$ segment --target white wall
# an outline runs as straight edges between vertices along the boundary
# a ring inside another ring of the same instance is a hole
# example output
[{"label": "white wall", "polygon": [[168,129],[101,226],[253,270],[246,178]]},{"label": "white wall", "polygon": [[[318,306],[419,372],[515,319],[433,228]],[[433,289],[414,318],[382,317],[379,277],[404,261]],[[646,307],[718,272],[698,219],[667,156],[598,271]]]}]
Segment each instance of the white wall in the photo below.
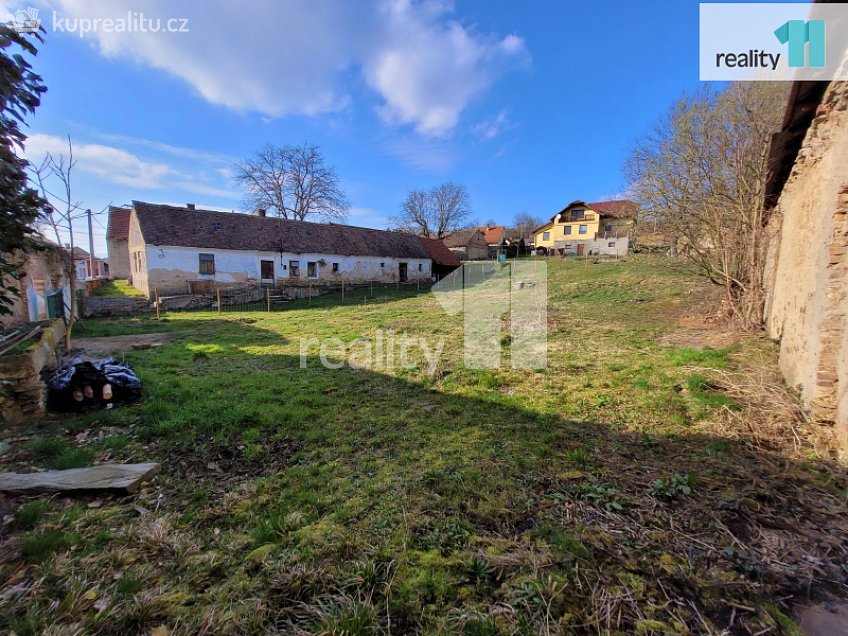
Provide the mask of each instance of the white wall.
[{"label": "white wall", "polygon": [[[342,256],[312,253],[308,254],[212,249],[146,245],[145,250],[146,276],[133,276],[133,285],[148,294],[158,287],[166,288],[184,284],[190,280],[212,280],[219,283],[269,282],[260,280],[260,261],[265,260],[273,261],[275,282],[285,284],[331,283],[343,281],[350,282],[363,282],[374,281],[393,282],[398,280],[399,263],[407,263],[408,280],[423,280],[431,278],[431,259],[403,259],[388,257]],[[199,273],[199,253],[214,255],[215,275],[203,275]],[[300,277],[290,278],[290,261],[298,261],[300,265]],[[307,277],[307,265],[310,261],[318,264],[316,277]],[[333,263],[338,263],[338,272],[333,272]]]}]

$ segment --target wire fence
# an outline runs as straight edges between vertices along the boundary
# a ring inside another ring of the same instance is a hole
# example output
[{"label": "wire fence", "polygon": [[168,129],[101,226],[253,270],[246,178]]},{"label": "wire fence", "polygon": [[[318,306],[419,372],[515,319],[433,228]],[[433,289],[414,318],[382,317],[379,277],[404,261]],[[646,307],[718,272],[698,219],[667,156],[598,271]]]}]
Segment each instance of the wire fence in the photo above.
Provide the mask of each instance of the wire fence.
[{"label": "wire fence", "polygon": [[241,312],[276,312],[309,307],[327,307],[339,305],[353,304],[366,306],[405,297],[413,297],[421,293],[428,292],[435,283],[429,279],[408,282],[396,283],[376,282],[286,286],[223,286],[199,293],[176,293],[154,289],[152,301],[143,309],[139,302],[138,313],[153,311],[157,317],[163,317],[171,313],[194,312],[214,312],[219,314]]}]

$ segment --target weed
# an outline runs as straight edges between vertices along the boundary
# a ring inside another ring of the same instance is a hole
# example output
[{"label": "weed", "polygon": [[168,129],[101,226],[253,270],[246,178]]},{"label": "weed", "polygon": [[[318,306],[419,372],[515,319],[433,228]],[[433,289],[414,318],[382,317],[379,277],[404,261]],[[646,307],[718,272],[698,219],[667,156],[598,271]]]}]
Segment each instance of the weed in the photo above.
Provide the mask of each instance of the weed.
[{"label": "weed", "polygon": [[651,493],[656,497],[670,499],[674,499],[683,496],[689,496],[692,492],[692,481],[689,474],[680,474],[676,473],[668,479],[658,479],[653,482],[651,488]]},{"label": "weed", "polygon": [[48,502],[45,500],[34,500],[23,504],[15,511],[13,525],[17,530],[30,530],[36,527],[43,517],[48,507]]},{"label": "weed", "polygon": [[31,561],[40,561],[45,559],[54,553],[69,548],[74,542],[74,537],[57,529],[46,529],[40,532],[28,535],[22,539],[20,548],[22,556]]}]

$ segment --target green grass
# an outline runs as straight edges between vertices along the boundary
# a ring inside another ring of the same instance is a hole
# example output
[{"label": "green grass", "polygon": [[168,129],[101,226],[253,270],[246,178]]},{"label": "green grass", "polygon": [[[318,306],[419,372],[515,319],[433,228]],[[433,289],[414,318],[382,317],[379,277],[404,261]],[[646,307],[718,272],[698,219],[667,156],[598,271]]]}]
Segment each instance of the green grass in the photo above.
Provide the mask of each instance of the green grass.
[{"label": "green grass", "polygon": [[[432,295],[409,288],[364,290],[293,302],[276,312],[170,312],[162,322],[154,318],[85,320],[85,336],[169,331],[178,337],[159,348],[125,354],[145,385],[145,399],[136,405],[54,422],[67,430],[109,433],[82,450],[62,438],[40,437],[25,447],[37,468],[110,459],[162,462],[162,474],[131,498],[84,499],[26,513],[31,520],[14,528],[30,578],[44,583],[0,606],[0,628],[23,626],[30,632],[147,633],[161,624],[178,634],[236,632],[399,634],[649,633],[653,628],[681,633],[730,630],[728,603],[755,609],[737,612],[733,631],[777,630],[794,595],[806,594],[823,561],[841,567],[845,510],[826,507],[842,499],[848,481],[838,467],[814,460],[802,463],[775,449],[760,451],[742,438],[745,429],[720,433],[732,397],[711,380],[714,373],[745,373],[751,351],[762,351],[773,367],[775,353],[753,338],[729,349],[676,348],[664,343],[687,313],[714,307],[714,291],[687,267],[665,258],[638,257],[615,263],[549,260],[549,366],[541,371],[510,368],[508,333],[498,339],[505,364],[497,370],[475,370],[463,366],[462,316],[447,316]],[[325,369],[314,346],[301,363],[301,337],[336,338],[362,347],[376,343],[378,331],[445,341],[443,354],[432,377],[420,352],[412,351],[410,367]],[[806,519],[808,527],[830,529],[814,537],[793,530],[762,547],[756,526],[783,517]],[[11,580],[20,562],[0,563],[0,577]],[[92,588],[103,602],[98,611],[82,596]],[[727,553],[731,534],[751,550]]]},{"label": "green grass", "polygon": [[39,437],[32,440],[27,444],[26,449],[36,460],[39,464],[52,469],[66,469],[83,467],[92,464],[95,454],[92,449],[71,447],[68,441],[58,437],[46,438]]},{"label": "green grass", "polygon": [[145,296],[142,292],[133,287],[127,280],[120,279],[116,279],[107,282],[95,288],[92,292],[92,296],[107,297],[139,297],[144,298]]}]

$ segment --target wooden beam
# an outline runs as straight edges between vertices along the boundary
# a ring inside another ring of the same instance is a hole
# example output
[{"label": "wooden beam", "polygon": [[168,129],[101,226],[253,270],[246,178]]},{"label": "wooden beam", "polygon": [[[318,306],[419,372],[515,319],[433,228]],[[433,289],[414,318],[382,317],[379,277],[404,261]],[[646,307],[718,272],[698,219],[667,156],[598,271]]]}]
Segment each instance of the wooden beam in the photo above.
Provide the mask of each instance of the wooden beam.
[{"label": "wooden beam", "polygon": [[0,473],[0,491],[14,493],[33,493],[59,491],[115,490],[131,493],[135,491],[140,483],[160,471],[160,463],[145,463],[143,464],[105,464],[91,467],[33,473]]}]

